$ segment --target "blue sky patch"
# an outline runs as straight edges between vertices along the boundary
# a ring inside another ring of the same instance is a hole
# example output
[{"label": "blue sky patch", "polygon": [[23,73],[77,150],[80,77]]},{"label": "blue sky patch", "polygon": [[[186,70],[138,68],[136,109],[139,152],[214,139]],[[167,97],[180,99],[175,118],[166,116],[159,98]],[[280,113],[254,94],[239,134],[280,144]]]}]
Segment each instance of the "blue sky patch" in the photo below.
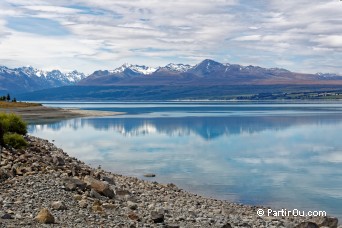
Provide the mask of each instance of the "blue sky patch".
[{"label": "blue sky patch", "polygon": [[64,36],[69,34],[69,31],[62,26],[59,22],[52,20],[43,18],[27,17],[11,17],[7,18],[7,27],[17,31],[20,32],[24,32],[29,33],[46,36]]}]

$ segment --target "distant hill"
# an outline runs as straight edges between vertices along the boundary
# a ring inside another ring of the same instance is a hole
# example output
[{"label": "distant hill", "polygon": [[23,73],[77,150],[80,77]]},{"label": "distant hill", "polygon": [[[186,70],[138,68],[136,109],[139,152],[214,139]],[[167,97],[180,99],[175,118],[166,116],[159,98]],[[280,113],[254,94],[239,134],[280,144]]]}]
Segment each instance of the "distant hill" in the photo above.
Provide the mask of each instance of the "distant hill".
[{"label": "distant hill", "polygon": [[66,73],[62,73],[62,72],[58,70],[46,71],[35,69],[32,67],[23,67],[12,69],[8,68],[4,66],[0,66],[0,91],[6,92],[7,91],[15,93],[19,93],[40,90],[42,89],[58,87],[70,85],[74,85],[82,79],[86,77],[83,73],[79,73],[78,71],[74,71]]},{"label": "distant hill", "polygon": [[196,86],[182,85],[170,85],[168,86],[67,86],[42,90],[16,95],[17,100],[23,100],[40,101],[44,100],[65,101],[154,101],[177,100],[268,100],[309,99],[342,99],[342,86],[336,85],[218,85],[206,86],[200,85]]}]

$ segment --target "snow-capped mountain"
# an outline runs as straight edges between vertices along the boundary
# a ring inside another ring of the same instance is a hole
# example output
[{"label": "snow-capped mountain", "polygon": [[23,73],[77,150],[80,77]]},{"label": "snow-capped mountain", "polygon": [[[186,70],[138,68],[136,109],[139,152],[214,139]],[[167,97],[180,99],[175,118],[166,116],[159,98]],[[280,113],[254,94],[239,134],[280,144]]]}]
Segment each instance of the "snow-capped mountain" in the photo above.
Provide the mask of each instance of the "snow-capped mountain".
[{"label": "snow-capped mountain", "polygon": [[58,70],[46,71],[38,69],[28,66],[17,68],[11,69],[4,66],[0,66],[0,90],[15,92],[21,92],[32,91],[40,89],[56,87],[71,85],[74,85],[86,77],[84,74],[77,71],[75,71],[64,73]]},{"label": "snow-capped mountain", "polygon": [[316,73],[317,76],[319,80],[333,80],[341,78],[342,77],[336,74],[330,73],[324,73],[318,72],[320,73]]},{"label": "snow-capped mountain", "polygon": [[124,64],[118,68],[117,68],[114,70],[108,71],[113,74],[118,74],[123,73],[129,71],[131,71],[137,74],[148,75],[154,73],[158,68],[149,67],[142,65],[134,65],[126,63]]},{"label": "snow-capped mountain", "polygon": [[171,63],[167,65],[164,68],[170,71],[177,72],[186,72],[192,68],[193,66],[186,64],[177,64]]},{"label": "snow-capped mountain", "polygon": [[0,66],[0,74],[2,75],[7,74],[5,75],[21,76],[25,76],[33,78],[34,77],[45,78],[48,80],[54,80],[63,81],[64,83],[71,84],[75,83],[85,78],[85,74],[79,72],[75,70],[71,72],[63,73],[62,72],[58,70],[46,71],[38,69],[36,69],[30,66],[28,66],[17,68],[11,69],[4,66]]},{"label": "snow-capped mountain", "polygon": [[87,77],[84,73],[80,72],[79,72],[76,70],[74,70],[74,71],[66,73],[66,76],[70,82],[72,82],[76,83],[83,79]]},{"label": "snow-capped mountain", "polygon": [[191,65],[183,64],[177,64],[171,63],[167,65],[164,67],[150,67],[143,65],[134,65],[126,63],[121,66],[113,70],[109,70],[108,73],[110,74],[114,74],[118,76],[129,76],[146,75],[150,75],[158,71],[158,70],[165,69],[174,72],[183,73],[181,72],[186,72],[193,67]]},{"label": "snow-capped mountain", "polygon": [[171,63],[161,67],[152,67],[141,65],[124,64],[113,70],[99,70],[88,76],[75,70],[75,71],[65,73],[58,70],[47,71],[36,69],[30,66],[11,69],[4,66],[0,66],[0,91],[18,92],[25,92],[56,87],[73,85],[82,86],[167,86],[171,85],[192,86],[214,86],[237,85],[325,85],[338,85],[342,84],[342,77],[335,74],[326,74],[322,73],[312,74],[307,74],[291,72],[285,69],[277,68],[264,68],[257,66],[243,66],[238,64],[222,63],[207,59],[193,66],[185,64],[177,64]]}]

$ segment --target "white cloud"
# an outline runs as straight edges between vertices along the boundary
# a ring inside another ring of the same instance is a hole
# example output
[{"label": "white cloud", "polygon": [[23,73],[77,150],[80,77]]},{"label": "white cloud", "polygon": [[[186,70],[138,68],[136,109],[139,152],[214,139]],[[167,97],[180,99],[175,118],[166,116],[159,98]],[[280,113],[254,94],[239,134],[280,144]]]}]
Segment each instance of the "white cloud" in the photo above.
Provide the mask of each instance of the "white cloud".
[{"label": "white cloud", "polygon": [[342,34],[340,35],[332,35],[324,36],[326,35],[319,36],[315,39],[313,40],[319,43],[319,46],[325,47],[332,48],[340,49],[342,52]]},{"label": "white cloud", "polygon": [[[55,14],[57,15],[62,14],[74,14],[79,13],[82,11],[80,10],[74,9],[66,7],[57,6],[47,5],[35,5],[33,6],[24,6],[23,8],[34,11],[36,11],[36,13],[40,12],[44,13]],[[39,17],[39,14],[38,15]]]},{"label": "white cloud", "polygon": [[323,155],[320,155],[316,157],[314,157],[315,160],[319,161],[323,162],[321,161],[332,163],[342,163],[342,152],[340,151],[332,151],[334,152],[329,152]]},{"label": "white cloud", "polygon": [[[50,1],[34,0],[30,1],[18,0],[0,2],[1,9],[0,16],[0,59],[5,59],[5,53],[9,53],[11,65],[16,61],[21,64],[26,61],[35,66],[40,65],[51,65],[52,60],[58,62],[62,58],[81,57],[75,61],[75,67],[88,73],[101,67],[111,69],[128,61],[138,62],[142,60],[144,65],[166,64],[176,59],[180,61],[187,61],[191,64],[197,63],[202,56],[210,56],[214,60],[256,65],[261,63],[266,67],[284,67],[282,63],[297,63],[284,65],[293,67],[289,69],[303,72],[308,71],[314,73],[320,71],[330,71],[342,73],[340,68],[342,56],[336,51],[341,49],[342,23],[342,3],[338,1],[326,1],[320,0],[314,3],[308,0],[255,2],[247,4],[242,1],[232,0],[165,1],[151,0],[112,1],[73,0]],[[60,45],[60,53],[52,47],[38,48],[40,43],[50,43],[53,38],[36,34],[35,40],[28,34],[20,33],[7,25],[8,17],[14,17],[25,18],[29,17],[42,18],[55,21],[70,33],[63,37],[55,38],[55,45]],[[328,66],[318,63],[323,62],[328,54],[333,63]],[[32,59],[24,56],[31,56],[34,49],[36,64],[32,63]],[[64,66],[63,61],[56,65]],[[83,44],[86,40],[90,45]],[[165,51],[156,52],[156,49]]]},{"label": "white cloud", "polygon": [[233,39],[233,40],[240,41],[257,41],[261,40],[262,36],[261,38],[261,35],[246,35],[248,36],[244,36]]}]

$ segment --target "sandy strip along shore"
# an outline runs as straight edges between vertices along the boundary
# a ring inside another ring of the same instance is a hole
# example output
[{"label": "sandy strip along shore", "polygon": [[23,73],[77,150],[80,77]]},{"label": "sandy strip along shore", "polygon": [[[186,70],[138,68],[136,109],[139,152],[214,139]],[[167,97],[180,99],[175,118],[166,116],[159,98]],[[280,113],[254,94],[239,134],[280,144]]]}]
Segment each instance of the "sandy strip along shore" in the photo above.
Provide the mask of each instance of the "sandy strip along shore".
[{"label": "sandy strip along shore", "polygon": [[30,122],[41,121],[46,122],[55,121],[63,119],[75,118],[80,117],[97,117],[110,116],[117,115],[125,113],[116,112],[102,111],[92,110],[70,109],[59,108],[42,106],[32,106],[34,107],[16,108],[0,108],[0,112],[13,113],[20,115],[24,120]]}]

